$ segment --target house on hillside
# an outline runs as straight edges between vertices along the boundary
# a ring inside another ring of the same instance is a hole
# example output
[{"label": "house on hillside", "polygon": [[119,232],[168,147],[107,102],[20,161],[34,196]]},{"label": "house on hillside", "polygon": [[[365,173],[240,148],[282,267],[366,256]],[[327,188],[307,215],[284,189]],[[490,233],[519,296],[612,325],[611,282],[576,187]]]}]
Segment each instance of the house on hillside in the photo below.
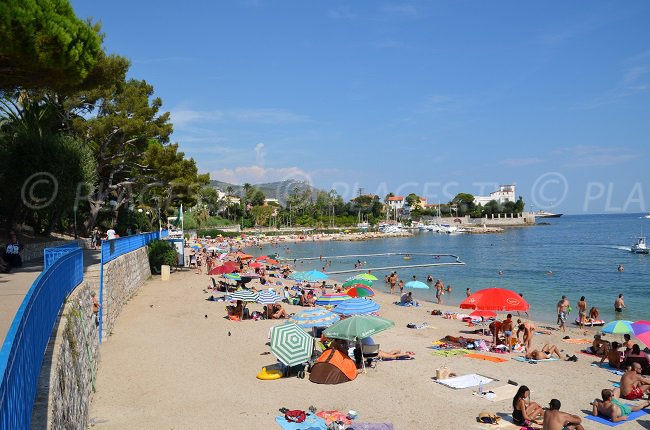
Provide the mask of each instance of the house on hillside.
[{"label": "house on hillside", "polygon": [[391,210],[399,211],[399,210],[403,209],[404,205],[404,197],[402,196],[391,196],[393,197],[388,197],[387,201],[388,205]]}]

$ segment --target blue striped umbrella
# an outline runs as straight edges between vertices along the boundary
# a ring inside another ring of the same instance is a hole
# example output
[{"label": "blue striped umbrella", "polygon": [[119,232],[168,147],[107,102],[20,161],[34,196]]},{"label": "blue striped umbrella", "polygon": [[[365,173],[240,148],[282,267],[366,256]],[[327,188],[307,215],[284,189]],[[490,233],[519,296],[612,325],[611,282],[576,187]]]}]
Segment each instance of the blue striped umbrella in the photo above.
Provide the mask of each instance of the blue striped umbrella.
[{"label": "blue striped umbrella", "polygon": [[234,292],[227,295],[228,300],[233,301],[240,300],[244,302],[256,302],[258,298],[258,293],[246,289],[242,289]]},{"label": "blue striped umbrella", "polygon": [[325,306],[332,305],[336,305],[344,301],[351,299],[351,297],[344,293],[335,293],[331,294],[324,294],[318,298],[315,302],[316,305]]},{"label": "blue striped umbrella", "polygon": [[420,281],[409,281],[411,282],[407,282],[404,286],[405,288],[420,289],[429,289],[429,286],[426,284]]},{"label": "blue striped umbrella", "polygon": [[341,318],[334,313],[322,307],[316,307],[314,308],[306,309],[293,316],[288,319],[288,322],[294,323],[305,329],[316,327],[327,327],[336,322]]},{"label": "blue striped umbrella", "polygon": [[332,311],[338,314],[343,315],[369,314],[375,312],[380,309],[380,306],[372,300],[357,298],[351,298],[351,299],[344,301],[337,305]]},{"label": "blue striped umbrella", "polygon": [[271,290],[263,290],[259,292],[256,302],[260,304],[268,305],[269,304],[273,304],[281,301],[282,299],[275,291]]}]

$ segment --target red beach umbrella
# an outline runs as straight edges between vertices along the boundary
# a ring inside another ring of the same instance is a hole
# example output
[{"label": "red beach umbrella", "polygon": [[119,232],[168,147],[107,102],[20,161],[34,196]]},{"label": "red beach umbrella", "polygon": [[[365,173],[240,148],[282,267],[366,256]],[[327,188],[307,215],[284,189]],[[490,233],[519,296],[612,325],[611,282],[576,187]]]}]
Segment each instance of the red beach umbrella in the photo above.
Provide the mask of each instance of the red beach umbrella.
[{"label": "red beach umbrella", "polygon": [[249,267],[254,269],[255,268],[259,268],[263,267],[263,265],[257,262],[253,262],[249,264]]},{"label": "red beach umbrella", "polygon": [[460,308],[465,309],[500,311],[529,311],[530,305],[518,294],[510,290],[498,288],[487,288],[489,289],[480,290],[469,296],[460,304]]},{"label": "red beach umbrella", "polygon": [[211,275],[223,274],[232,273],[239,270],[239,266],[235,263],[233,262],[226,262],[226,263],[211,270],[209,273]]},{"label": "red beach umbrella", "polygon": [[269,257],[265,255],[261,255],[261,256],[256,257],[255,260],[258,261],[266,260],[268,257],[269,259]]},{"label": "red beach umbrella", "polygon": [[489,310],[475,310],[468,315],[472,317],[493,318],[497,316],[496,312]]}]

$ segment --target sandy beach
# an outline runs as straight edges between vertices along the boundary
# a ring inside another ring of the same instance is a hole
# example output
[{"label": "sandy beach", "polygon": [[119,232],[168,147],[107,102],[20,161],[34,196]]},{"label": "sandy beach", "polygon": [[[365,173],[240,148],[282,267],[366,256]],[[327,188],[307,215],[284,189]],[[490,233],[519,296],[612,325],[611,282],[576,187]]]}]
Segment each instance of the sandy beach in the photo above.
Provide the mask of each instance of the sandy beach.
[{"label": "sandy beach", "polygon": [[[269,328],[284,321],[271,320],[234,322],[225,319],[224,302],[205,301],[213,292],[205,292],[210,282],[207,275],[184,270],[165,282],[156,277],[146,283],[124,309],[109,340],[102,347],[100,368],[97,375],[97,390],[91,406],[91,422],[96,428],[117,429],[222,429],[279,428],[274,420],[280,407],[306,410],[313,405],[319,410],[359,411],[358,421],[392,423],[396,429],[433,428],[491,428],[477,423],[475,416],[484,409],[509,417],[513,407],[511,395],[495,402],[474,396],[472,388],[454,390],[439,384],[433,379],[437,368],[445,366],[458,375],[476,373],[495,379],[485,390],[502,387],[510,380],[530,387],[532,400],[546,406],[553,397],[562,401],[562,410],[583,417],[590,409],[589,402],[621,378],[606,370],[591,365],[595,357],[578,354],[578,362],[557,361],[532,365],[512,360],[510,354],[487,354],[491,356],[506,358],[508,362],[496,363],[463,357],[442,357],[433,355],[432,342],[449,335],[482,338],[463,322],[431,315],[432,309],[455,311],[459,309],[425,303],[420,307],[401,307],[393,304],[397,296],[378,292],[374,300],[381,305],[379,315],[395,322],[396,327],[373,337],[383,350],[396,349],[415,351],[415,360],[385,361],[350,382],[338,385],[321,385],[293,377],[270,381],[255,379],[262,367],[277,363],[267,344]],[[563,343],[562,334],[555,331],[550,334],[536,334],[534,346],[552,342],[571,356],[586,345]],[[625,425],[626,429],[649,428],[650,420],[648,415]],[[574,338],[591,338],[593,333],[571,328],[565,333]],[[408,329],[407,323],[428,324],[425,329]],[[582,422],[586,428],[606,428],[591,421]],[[288,312],[299,312],[302,308],[285,304]],[[250,310],[261,310],[262,305],[250,304]],[[504,422],[499,428],[519,428]]]}]

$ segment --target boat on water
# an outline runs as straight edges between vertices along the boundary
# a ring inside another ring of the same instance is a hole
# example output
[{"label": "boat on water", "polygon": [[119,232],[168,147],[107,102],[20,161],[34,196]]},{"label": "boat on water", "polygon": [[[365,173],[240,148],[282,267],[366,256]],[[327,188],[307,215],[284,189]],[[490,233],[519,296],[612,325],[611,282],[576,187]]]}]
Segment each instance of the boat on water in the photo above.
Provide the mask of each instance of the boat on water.
[{"label": "boat on water", "polygon": [[643,216],[643,218],[650,219],[650,213],[646,214]]},{"label": "boat on water", "polygon": [[645,237],[639,237],[636,242],[631,247],[631,252],[637,254],[648,254],[650,251],[647,246]]},{"label": "boat on water", "polygon": [[550,212],[545,211],[543,210],[539,210],[539,211],[535,213],[535,217],[538,218],[558,218],[562,216],[564,214],[558,214]]}]

